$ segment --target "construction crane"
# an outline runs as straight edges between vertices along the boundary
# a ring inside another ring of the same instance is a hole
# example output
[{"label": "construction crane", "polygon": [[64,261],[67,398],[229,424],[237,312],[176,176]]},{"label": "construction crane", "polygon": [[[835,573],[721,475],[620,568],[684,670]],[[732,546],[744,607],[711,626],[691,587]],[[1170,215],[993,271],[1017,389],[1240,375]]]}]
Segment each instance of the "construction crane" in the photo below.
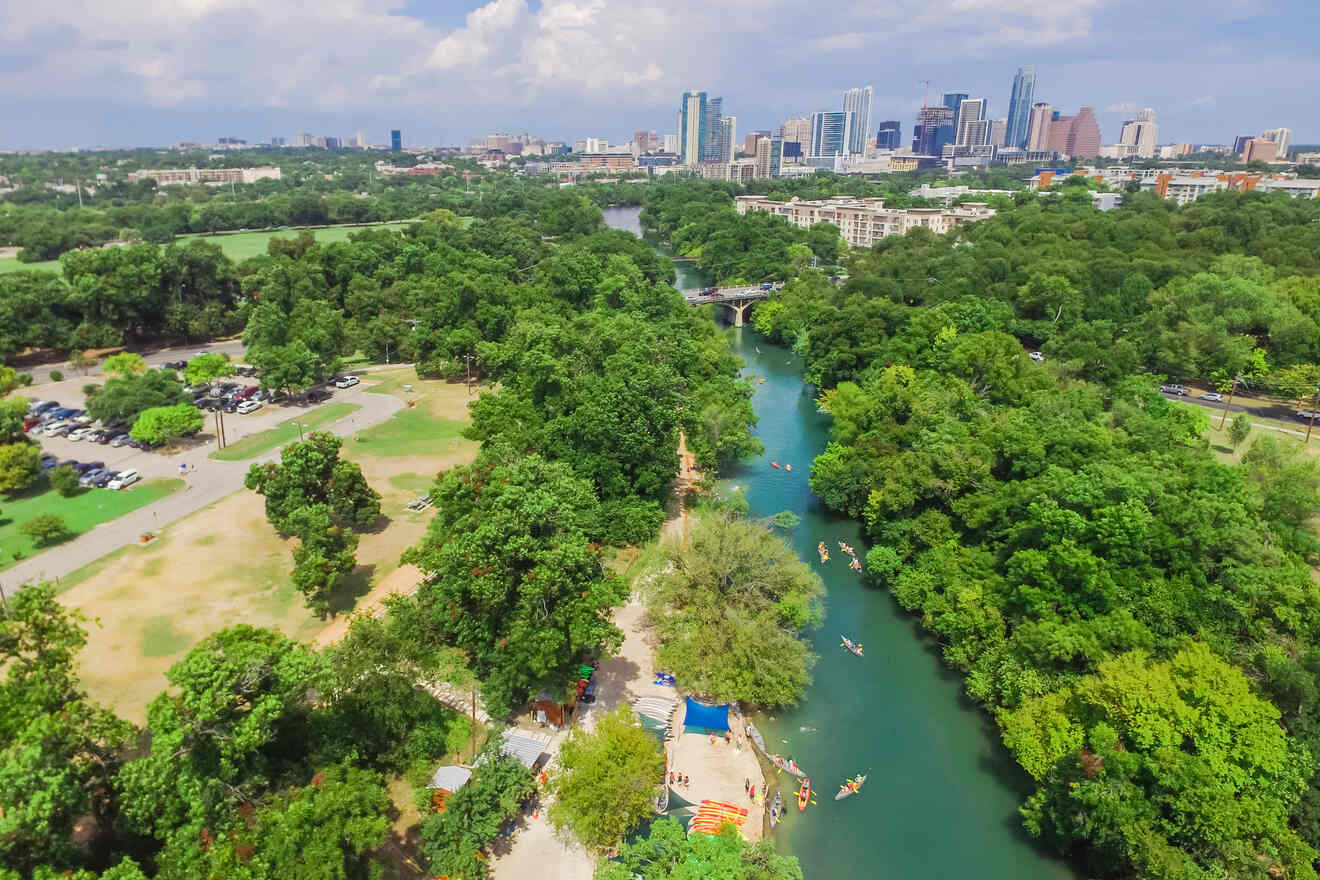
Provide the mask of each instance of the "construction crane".
[{"label": "construction crane", "polygon": [[927,101],[929,88],[931,81],[927,79],[919,81],[923,86],[923,98],[922,109],[924,110],[928,107]]}]

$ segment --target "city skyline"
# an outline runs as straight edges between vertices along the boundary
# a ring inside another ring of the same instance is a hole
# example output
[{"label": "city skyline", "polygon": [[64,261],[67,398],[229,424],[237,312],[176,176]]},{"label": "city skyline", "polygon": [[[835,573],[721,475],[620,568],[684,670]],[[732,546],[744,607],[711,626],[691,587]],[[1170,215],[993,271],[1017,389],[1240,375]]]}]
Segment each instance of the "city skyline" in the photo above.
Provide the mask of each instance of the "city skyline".
[{"label": "city skyline", "polygon": [[[1094,106],[1102,131],[1115,133],[1140,107],[1156,107],[1165,139],[1223,144],[1242,132],[1290,126],[1295,144],[1320,141],[1315,115],[1302,112],[1307,84],[1320,80],[1320,64],[1294,20],[1310,7],[1293,0],[1251,11],[1229,0],[1182,4],[1184,38],[1170,49],[1160,11],[1123,0],[1085,0],[1065,17],[1044,6],[1000,10],[981,3],[956,9],[952,0],[886,10],[878,17],[839,3],[804,10],[772,0],[735,30],[719,25],[732,12],[717,4],[640,12],[602,0],[585,7],[579,0],[496,0],[423,10],[347,0],[334,10],[263,9],[260,21],[218,26],[232,0],[219,0],[205,11],[183,8],[160,20],[145,8],[109,2],[82,14],[15,7],[7,36],[7,75],[0,84],[1,147],[9,149],[149,145],[212,140],[223,133],[257,141],[303,131],[370,132],[369,142],[383,143],[389,128],[403,128],[412,144],[461,144],[488,131],[533,130],[564,140],[592,130],[620,142],[634,130],[671,127],[673,96],[699,82],[737,109],[740,127],[769,129],[788,116],[836,108],[845,89],[874,85],[871,119],[913,119],[927,79],[933,95],[955,88],[988,100],[988,119],[1007,118],[1012,77],[1019,67],[1035,67],[1034,101],[1067,108]],[[773,63],[762,65],[753,76],[737,60],[751,52]]]}]

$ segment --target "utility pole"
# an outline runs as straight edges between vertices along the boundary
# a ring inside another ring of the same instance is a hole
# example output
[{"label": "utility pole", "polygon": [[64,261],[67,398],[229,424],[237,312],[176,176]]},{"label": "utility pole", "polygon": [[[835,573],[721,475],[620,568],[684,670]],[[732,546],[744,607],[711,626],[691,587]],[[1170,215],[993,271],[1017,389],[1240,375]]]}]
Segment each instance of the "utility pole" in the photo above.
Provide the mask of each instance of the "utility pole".
[{"label": "utility pole", "polygon": [[1227,401],[1225,403],[1219,426],[1219,430],[1223,428],[1237,385],[1241,378],[1240,372],[1234,377]]},{"label": "utility pole", "polygon": [[1320,406],[1320,384],[1318,384],[1315,399],[1310,415],[1306,437],[1304,443],[1309,444],[1309,440],[1315,423],[1316,414],[1315,409]]},{"label": "utility pole", "polygon": [[464,355],[466,363],[466,368],[467,372],[466,377],[467,393],[470,397],[471,391],[471,363],[474,356],[471,354]]}]

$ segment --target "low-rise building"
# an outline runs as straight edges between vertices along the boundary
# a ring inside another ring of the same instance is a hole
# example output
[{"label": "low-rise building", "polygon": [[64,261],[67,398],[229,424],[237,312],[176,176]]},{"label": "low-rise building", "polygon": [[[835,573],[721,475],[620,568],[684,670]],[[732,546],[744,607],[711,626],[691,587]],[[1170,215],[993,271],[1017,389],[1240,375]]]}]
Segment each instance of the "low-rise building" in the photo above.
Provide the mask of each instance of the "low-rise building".
[{"label": "low-rise building", "polygon": [[745,214],[751,211],[761,211],[783,217],[795,226],[807,228],[823,221],[839,227],[842,237],[852,246],[868,247],[886,236],[903,234],[915,228],[926,228],[937,234],[943,234],[958,226],[985,219],[994,215],[996,211],[981,203],[971,203],[949,208],[886,208],[884,199],[874,198],[857,199],[839,196],[819,201],[794,198],[787,202],[773,201],[763,196],[749,195],[736,198],[738,213]]},{"label": "low-rise building", "polygon": [[131,184],[147,179],[154,179],[158,186],[201,184],[216,186],[230,184],[249,184],[264,179],[281,180],[281,169],[275,166],[262,166],[250,168],[197,168],[175,169],[140,170],[127,175],[127,179]]},{"label": "low-rise building", "polygon": [[1320,180],[1313,178],[1307,179],[1295,178],[1291,179],[1279,178],[1263,178],[1256,184],[1255,190],[1259,192],[1273,193],[1280,192],[1295,198],[1311,199],[1320,198]]},{"label": "low-rise building", "polygon": [[984,197],[1000,195],[1011,197],[1014,193],[1010,190],[988,189],[979,189],[961,185],[939,187],[926,183],[908,192],[911,197],[940,201],[945,205],[951,205],[955,200],[969,196]]}]

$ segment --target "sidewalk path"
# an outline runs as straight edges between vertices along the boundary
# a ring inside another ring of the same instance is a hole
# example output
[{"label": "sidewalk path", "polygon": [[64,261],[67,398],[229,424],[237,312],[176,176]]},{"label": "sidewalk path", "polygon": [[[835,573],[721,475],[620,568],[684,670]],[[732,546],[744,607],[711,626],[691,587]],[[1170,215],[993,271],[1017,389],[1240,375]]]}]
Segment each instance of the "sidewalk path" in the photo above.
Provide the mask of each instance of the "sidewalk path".
[{"label": "sidewalk path", "polygon": [[[28,559],[0,574],[0,578],[7,590],[15,591],[27,583],[57,580],[126,545],[135,544],[143,532],[156,532],[239,489],[251,464],[279,459],[279,449],[244,461],[227,462],[208,459],[214,447],[207,445],[168,458],[171,467],[176,473],[180,463],[189,464],[184,487],[153,503],[97,527],[64,544]],[[360,409],[321,429],[344,437],[384,421],[403,408],[403,402],[392,395],[366,392],[359,387],[350,394],[341,391],[334,399],[359,404]]]}]

